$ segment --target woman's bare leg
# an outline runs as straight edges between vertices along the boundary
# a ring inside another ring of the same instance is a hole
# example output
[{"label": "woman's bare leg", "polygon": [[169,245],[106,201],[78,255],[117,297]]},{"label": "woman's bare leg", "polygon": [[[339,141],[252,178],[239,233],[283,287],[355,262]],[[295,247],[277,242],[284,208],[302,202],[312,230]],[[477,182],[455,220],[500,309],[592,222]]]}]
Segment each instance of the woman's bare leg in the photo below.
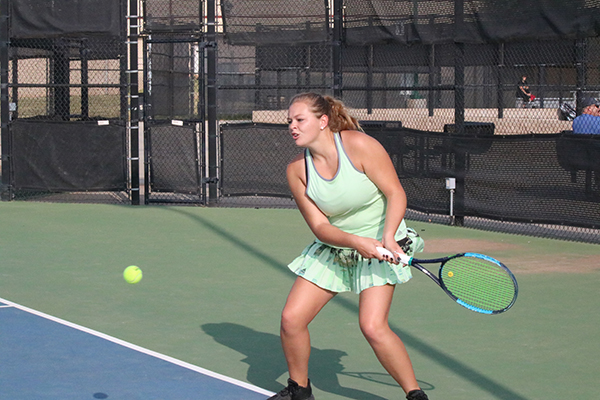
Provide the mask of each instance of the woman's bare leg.
[{"label": "woman's bare leg", "polygon": [[389,327],[388,318],[394,290],[394,286],[386,285],[367,289],[361,292],[359,307],[359,321],[361,330],[374,351],[378,359],[386,370],[398,383],[406,393],[419,388],[408,353],[402,341]]},{"label": "woman's bare leg", "polygon": [[311,347],[308,325],[325,305],[334,297],[336,293],[325,290],[298,276],[288,296],[281,318],[281,340],[288,367],[290,378],[305,388],[308,384],[308,365]]}]

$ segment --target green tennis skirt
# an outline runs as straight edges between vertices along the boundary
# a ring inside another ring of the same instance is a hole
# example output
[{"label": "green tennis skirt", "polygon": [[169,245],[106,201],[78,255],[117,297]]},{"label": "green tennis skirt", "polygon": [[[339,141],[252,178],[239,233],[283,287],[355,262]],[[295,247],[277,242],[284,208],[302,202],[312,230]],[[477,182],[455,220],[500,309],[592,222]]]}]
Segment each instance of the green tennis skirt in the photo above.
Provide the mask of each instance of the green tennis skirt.
[{"label": "green tennis skirt", "polygon": [[395,264],[375,259],[364,259],[356,250],[335,248],[316,241],[304,249],[300,256],[293,260],[288,266],[291,271],[322,288],[335,292],[353,292],[358,293],[371,287],[404,283],[411,279],[412,275],[410,267],[400,264]]}]

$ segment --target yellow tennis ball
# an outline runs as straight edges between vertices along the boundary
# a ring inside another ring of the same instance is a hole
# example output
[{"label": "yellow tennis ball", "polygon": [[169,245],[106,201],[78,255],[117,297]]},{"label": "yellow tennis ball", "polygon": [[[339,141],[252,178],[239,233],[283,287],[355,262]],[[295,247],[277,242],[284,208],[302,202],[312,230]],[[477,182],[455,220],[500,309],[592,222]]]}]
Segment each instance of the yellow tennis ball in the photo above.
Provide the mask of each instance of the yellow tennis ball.
[{"label": "yellow tennis ball", "polygon": [[142,271],[139,267],[135,266],[129,266],[123,271],[123,276],[126,282],[133,284],[138,283],[142,278]]},{"label": "yellow tennis ball", "polygon": [[449,272],[448,273],[448,277],[453,277],[454,275],[455,274],[451,271]]}]

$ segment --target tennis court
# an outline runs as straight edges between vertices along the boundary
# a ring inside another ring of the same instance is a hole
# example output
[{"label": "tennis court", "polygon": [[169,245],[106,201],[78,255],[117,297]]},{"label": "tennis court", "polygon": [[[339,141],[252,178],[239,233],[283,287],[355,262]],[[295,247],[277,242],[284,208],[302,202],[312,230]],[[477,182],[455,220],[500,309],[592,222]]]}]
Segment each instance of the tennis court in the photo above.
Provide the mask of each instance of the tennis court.
[{"label": "tennis court", "polygon": [[[267,209],[231,209],[188,207],[140,207],[103,205],[0,202],[0,350],[0,399],[259,399],[281,389],[288,375],[279,343],[279,314],[294,278],[285,266],[313,237],[297,210]],[[499,259],[515,272],[521,290],[516,304],[509,312],[496,316],[479,315],[456,305],[425,276],[415,271],[413,280],[397,289],[391,316],[392,326],[408,346],[420,384],[432,400],[540,400],[574,398],[595,398],[600,388],[596,373],[600,370],[599,317],[600,249],[597,245],[520,236],[408,221],[426,239],[425,256],[437,256],[466,251],[481,252]],[[387,376],[358,330],[356,295],[344,294],[337,296],[312,323],[311,374],[316,399],[403,399],[401,392]],[[124,267],[134,264],[142,268],[145,277],[139,284],[129,285],[121,278]]]}]

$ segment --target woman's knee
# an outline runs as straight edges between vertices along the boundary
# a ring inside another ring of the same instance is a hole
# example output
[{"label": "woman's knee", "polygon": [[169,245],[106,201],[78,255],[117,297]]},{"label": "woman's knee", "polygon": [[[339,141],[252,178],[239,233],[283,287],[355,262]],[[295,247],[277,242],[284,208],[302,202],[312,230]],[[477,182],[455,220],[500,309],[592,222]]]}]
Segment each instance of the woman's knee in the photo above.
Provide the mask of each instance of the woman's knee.
[{"label": "woman's knee", "polygon": [[282,312],[281,317],[281,329],[282,333],[292,333],[300,331],[307,329],[308,324],[304,322],[304,317],[303,319],[302,314],[291,308],[286,307]]},{"label": "woman's knee", "polygon": [[360,320],[359,322],[361,331],[365,338],[370,342],[375,342],[379,341],[389,333],[390,329],[387,321],[382,321],[371,319],[367,319],[365,320]]}]

